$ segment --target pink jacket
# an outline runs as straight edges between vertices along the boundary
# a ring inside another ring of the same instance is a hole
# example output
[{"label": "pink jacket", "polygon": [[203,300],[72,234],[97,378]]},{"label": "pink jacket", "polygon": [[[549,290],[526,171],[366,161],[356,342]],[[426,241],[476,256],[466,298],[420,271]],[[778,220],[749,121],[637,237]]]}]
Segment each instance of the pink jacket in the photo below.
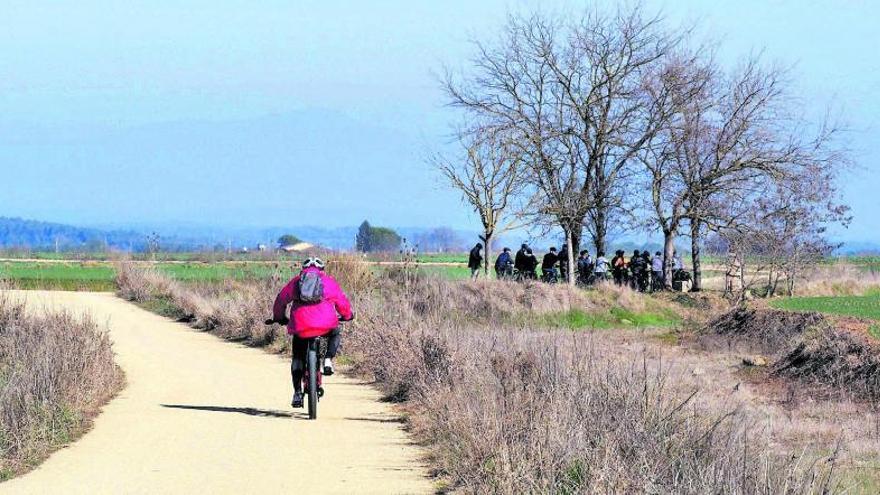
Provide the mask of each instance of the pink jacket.
[{"label": "pink jacket", "polygon": [[338,326],[338,315],[347,320],[353,318],[350,302],[338,284],[333,278],[317,268],[311,267],[303,270],[303,272],[316,271],[320,273],[323,285],[323,300],[318,303],[301,303],[298,299],[298,289],[299,275],[292,279],[280,292],[276,298],[273,308],[273,316],[276,321],[282,321],[285,316],[285,310],[288,304],[292,304],[290,320],[288,324],[288,334],[295,335],[301,338],[310,338],[320,336],[327,333]]}]

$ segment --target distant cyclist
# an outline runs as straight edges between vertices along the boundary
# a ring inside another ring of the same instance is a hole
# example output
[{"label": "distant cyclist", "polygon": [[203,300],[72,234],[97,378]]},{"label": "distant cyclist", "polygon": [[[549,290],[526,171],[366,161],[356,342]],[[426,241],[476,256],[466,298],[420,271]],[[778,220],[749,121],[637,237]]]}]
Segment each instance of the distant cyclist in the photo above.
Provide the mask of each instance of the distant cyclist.
[{"label": "distant cyclist", "polygon": [[542,270],[542,279],[546,282],[554,283],[558,281],[558,272],[556,266],[560,259],[558,255],[555,247],[550,247],[549,252],[544,255],[541,266]]},{"label": "distant cyclist", "polygon": [[500,253],[495,262],[495,266],[496,278],[501,279],[512,277],[514,264],[510,254],[510,248],[504,247],[501,254]]},{"label": "distant cyclist", "polygon": [[[341,340],[338,322],[352,320],[353,314],[349,300],[333,277],[324,272],[325,263],[319,258],[311,257],[303,262],[301,272],[284,286],[276,298],[273,308],[273,318],[275,322],[287,325],[287,332],[291,337],[292,360],[291,371],[294,393],[291,405],[296,408],[303,408],[303,397],[302,382],[308,345],[308,339],[328,335],[328,344],[323,373],[328,376],[334,373],[333,359],[337,353]],[[285,315],[287,305],[291,305],[290,320]]]}]

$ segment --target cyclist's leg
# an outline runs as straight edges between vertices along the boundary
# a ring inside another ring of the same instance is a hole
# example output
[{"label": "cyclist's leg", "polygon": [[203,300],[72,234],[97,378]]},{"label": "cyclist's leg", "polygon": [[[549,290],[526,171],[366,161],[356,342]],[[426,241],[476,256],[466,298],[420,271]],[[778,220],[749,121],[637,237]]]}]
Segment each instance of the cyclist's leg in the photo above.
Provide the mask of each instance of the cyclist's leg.
[{"label": "cyclist's leg", "polygon": [[331,359],[335,358],[341,343],[341,328],[336,328],[327,335],[328,340],[328,344],[327,348],[326,357]]},{"label": "cyclist's leg", "polygon": [[327,347],[324,361],[322,365],[323,367],[323,375],[332,376],[335,372],[333,361],[338,351],[341,341],[341,332],[340,328],[336,328],[326,335],[327,341]]},{"label": "cyclist's leg", "polygon": [[304,374],[306,353],[308,349],[308,340],[300,339],[295,336],[291,336],[292,341],[291,342],[292,356],[291,365],[291,376],[294,390],[298,393],[302,393],[302,382]]}]

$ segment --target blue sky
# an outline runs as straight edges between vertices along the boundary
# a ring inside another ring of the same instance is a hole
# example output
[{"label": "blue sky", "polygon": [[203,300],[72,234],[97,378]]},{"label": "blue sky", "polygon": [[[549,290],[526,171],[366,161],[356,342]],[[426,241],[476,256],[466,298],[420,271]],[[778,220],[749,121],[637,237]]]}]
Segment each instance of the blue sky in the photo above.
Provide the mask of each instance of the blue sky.
[{"label": "blue sky", "polygon": [[[479,1],[191,1],[63,2],[4,0],[0,26],[0,214],[76,223],[99,224],[188,222],[235,225],[354,225],[365,217],[382,224],[474,226],[475,220],[452,192],[443,189],[420,159],[426,149],[442,144],[451,118],[433,76],[443,65],[460,66],[470,52],[468,38],[491,36],[510,11],[538,9],[574,13],[583,2]],[[840,238],[880,241],[880,145],[876,139],[880,122],[880,34],[876,31],[880,2],[742,1],[648,1],[646,7],[663,11],[671,23],[697,21],[703,34],[719,40],[722,61],[733,64],[737,57],[761,50],[766,59],[792,65],[805,109],[820,112],[830,105],[843,111],[852,130],[849,139],[860,168],[844,180],[845,199],[853,208],[855,222]]]}]

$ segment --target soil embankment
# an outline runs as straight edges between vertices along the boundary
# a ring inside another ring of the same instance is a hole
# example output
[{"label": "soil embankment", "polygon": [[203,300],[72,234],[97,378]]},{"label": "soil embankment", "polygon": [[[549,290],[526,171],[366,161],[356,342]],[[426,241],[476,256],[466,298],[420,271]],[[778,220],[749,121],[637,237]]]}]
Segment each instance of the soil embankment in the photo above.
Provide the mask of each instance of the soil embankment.
[{"label": "soil embankment", "polygon": [[875,401],[880,398],[880,343],[868,333],[869,323],[853,318],[828,316],[817,313],[801,313],[759,308],[738,307],[710,322],[700,332],[699,338],[703,346],[710,347],[722,344],[731,348],[764,354],[770,357],[769,371],[772,376],[795,380],[818,387],[814,389],[822,395],[847,395],[859,400]]}]

